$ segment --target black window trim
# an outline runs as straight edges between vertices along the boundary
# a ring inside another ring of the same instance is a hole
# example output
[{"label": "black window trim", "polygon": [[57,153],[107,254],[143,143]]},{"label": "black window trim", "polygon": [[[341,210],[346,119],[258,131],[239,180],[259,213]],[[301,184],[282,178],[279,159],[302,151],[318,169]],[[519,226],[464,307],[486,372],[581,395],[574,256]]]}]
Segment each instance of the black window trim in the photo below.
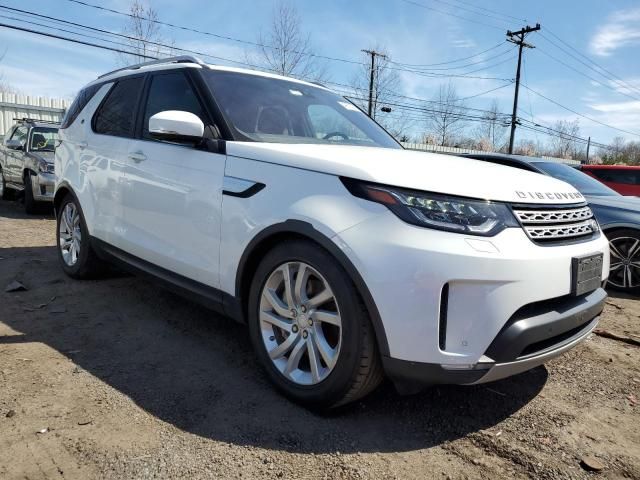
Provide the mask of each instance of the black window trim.
[{"label": "black window trim", "polygon": [[[86,86],[82,88],[66,112],[61,121],[59,129],[65,129],[70,127],[85,109],[87,105],[104,85],[110,82],[102,82]],[[88,95],[88,97],[82,99],[83,104],[81,108],[77,108],[77,102],[80,102],[81,97],[85,96]],[[75,106],[77,110],[73,112],[72,109]],[[73,116],[73,118],[69,117]]]},{"label": "black window trim", "polygon": [[[144,121],[145,113],[151,86],[154,77],[179,73],[183,75],[188,83],[191,87],[207,118],[205,120],[205,138],[217,138],[215,132],[220,130],[216,122],[211,119],[214,118],[208,105],[207,99],[203,97],[201,90],[197,86],[189,72],[194,69],[188,68],[177,68],[165,70],[147,72],[140,100],[137,107],[134,134],[135,139],[141,141],[156,143],[160,141],[143,137],[144,127]],[[174,143],[169,143],[172,145],[193,148],[193,145]]]},{"label": "black window trim", "polygon": [[[137,73],[139,74],[126,75],[105,83],[105,84],[112,83],[110,88],[94,111],[91,120],[91,129],[93,134],[120,138],[135,139],[138,113],[146,84],[148,73]],[[143,82],[143,87],[140,92],[136,101],[136,105],[134,108],[135,114],[133,124],[133,130],[129,136],[122,135],[116,135],[97,132],[95,128],[96,118],[103,106],[113,92],[116,86],[121,82],[125,80],[135,79],[133,78],[142,78]]]}]

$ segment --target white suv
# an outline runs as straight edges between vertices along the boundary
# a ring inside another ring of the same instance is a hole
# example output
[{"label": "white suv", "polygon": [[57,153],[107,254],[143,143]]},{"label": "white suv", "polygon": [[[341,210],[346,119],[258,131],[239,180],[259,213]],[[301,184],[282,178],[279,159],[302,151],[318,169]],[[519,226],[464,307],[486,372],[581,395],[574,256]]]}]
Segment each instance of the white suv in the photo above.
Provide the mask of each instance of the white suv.
[{"label": "white suv", "polygon": [[471,384],[496,380],[537,366],[583,341],[597,323],[606,295],[601,287],[609,270],[608,245],[581,194],[569,185],[546,176],[471,159],[408,151],[351,103],[322,86],[260,72],[208,65],[193,57],[177,57],[130,67],[101,76],[81,91],[60,128],[61,145],[56,149],[56,206],[59,251],[63,270],[75,279],[95,275],[105,260],[154,276],[171,289],[201,300],[216,310],[248,324],[257,357],[274,383],[290,398],[310,406],[328,408],[348,403],[372,391],[386,373],[403,394],[425,385],[442,383]]}]

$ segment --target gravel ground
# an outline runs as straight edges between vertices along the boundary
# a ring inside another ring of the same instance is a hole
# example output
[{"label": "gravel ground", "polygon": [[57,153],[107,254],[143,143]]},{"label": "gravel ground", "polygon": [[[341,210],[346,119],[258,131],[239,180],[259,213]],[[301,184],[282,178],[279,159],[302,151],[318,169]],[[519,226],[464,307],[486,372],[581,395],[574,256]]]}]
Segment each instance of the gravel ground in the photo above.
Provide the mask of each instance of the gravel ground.
[{"label": "gravel ground", "polygon": [[[548,365],[510,379],[479,387],[435,387],[412,397],[400,397],[388,383],[364,400],[329,416],[318,416],[289,402],[275,393],[254,360],[246,328],[160,289],[144,279],[120,275],[96,281],[76,281],[66,278],[59,267],[54,246],[54,221],[50,215],[26,217],[17,203],[0,202],[0,479],[187,478],[468,479],[529,478],[640,478],[640,347],[596,336]],[[640,304],[636,299],[611,296],[600,327],[640,339]],[[3,288],[15,279],[23,283],[29,290],[5,294]],[[603,468],[599,473],[587,472],[582,460]]]}]

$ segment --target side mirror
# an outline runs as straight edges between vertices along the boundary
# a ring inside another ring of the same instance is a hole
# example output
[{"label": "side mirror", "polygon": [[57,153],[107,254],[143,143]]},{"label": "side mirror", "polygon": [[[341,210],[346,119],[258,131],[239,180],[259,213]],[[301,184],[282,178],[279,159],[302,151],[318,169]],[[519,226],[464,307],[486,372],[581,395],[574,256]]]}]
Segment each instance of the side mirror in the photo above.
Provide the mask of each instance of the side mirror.
[{"label": "side mirror", "polygon": [[150,135],[157,139],[173,142],[191,142],[196,143],[202,140],[204,133],[204,125],[200,118],[194,114],[186,111],[169,110],[160,112],[150,117],[148,126]]},{"label": "side mirror", "polygon": [[15,150],[23,150],[23,144],[19,141],[21,140],[13,139],[9,139],[5,141],[5,146],[10,149]]}]

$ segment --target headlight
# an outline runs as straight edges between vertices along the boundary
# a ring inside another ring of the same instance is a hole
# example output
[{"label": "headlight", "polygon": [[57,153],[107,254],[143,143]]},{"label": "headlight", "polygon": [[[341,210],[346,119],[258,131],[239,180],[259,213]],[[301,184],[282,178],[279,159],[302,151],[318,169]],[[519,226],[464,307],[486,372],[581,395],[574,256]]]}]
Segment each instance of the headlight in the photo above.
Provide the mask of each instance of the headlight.
[{"label": "headlight", "polygon": [[379,203],[384,205],[401,219],[408,223],[419,226],[454,232],[484,236],[492,236],[509,227],[519,227],[517,221],[507,205],[488,201],[475,200],[417,191],[362,182],[350,179],[341,179],[348,190],[355,196]]},{"label": "headlight", "polygon": [[54,173],[54,165],[52,164],[47,163],[44,159],[40,159],[38,163],[38,170],[43,173]]}]

